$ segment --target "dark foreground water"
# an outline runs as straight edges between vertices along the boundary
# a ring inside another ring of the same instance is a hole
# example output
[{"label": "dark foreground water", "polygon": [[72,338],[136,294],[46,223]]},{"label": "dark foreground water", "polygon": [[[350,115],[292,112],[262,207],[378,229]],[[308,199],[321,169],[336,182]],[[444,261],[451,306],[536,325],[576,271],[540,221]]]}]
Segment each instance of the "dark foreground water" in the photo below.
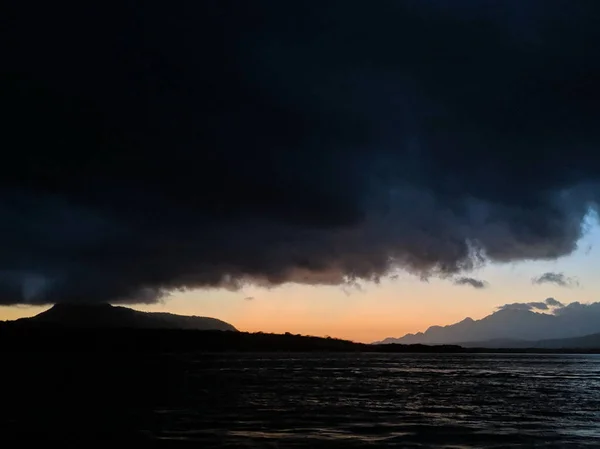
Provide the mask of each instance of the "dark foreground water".
[{"label": "dark foreground water", "polygon": [[3,400],[0,427],[6,439],[42,436],[48,441],[58,438],[139,438],[151,443],[191,445],[206,448],[362,448],[425,447],[466,448],[545,447],[600,447],[600,356],[590,355],[406,354],[265,354],[185,355],[99,357],[37,355],[9,357],[3,371]]}]

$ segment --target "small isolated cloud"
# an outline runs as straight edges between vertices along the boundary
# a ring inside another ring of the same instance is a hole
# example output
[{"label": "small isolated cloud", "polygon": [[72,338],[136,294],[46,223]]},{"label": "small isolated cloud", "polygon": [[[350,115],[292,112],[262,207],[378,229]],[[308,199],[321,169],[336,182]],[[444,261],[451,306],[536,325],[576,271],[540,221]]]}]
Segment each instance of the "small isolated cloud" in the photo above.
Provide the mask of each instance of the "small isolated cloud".
[{"label": "small isolated cloud", "polygon": [[546,272],[539,276],[532,279],[532,283],[540,285],[543,284],[552,284],[563,287],[574,287],[580,285],[576,278],[565,276],[565,273],[555,272]]},{"label": "small isolated cloud", "polygon": [[483,289],[487,287],[488,283],[485,281],[469,277],[459,277],[454,280],[454,285],[469,286],[470,286],[476,289]]},{"label": "small isolated cloud", "polygon": [[545,304],[546,304],[551,307],[564,307],[564,304],[561,302],[551,297],[550,297],[545,300]]},{"label": "small isolated cloud", "polygon": [[247,296],[243,299],[245,300],[248,301],[252,301],[256,298],[253,296]]}]

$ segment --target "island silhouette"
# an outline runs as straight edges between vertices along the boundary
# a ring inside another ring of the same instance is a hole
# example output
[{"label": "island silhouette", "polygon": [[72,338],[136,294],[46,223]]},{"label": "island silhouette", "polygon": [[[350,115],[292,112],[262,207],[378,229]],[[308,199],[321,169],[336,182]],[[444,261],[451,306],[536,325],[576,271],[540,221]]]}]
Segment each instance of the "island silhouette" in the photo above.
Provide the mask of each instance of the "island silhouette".
[{"label": "island silhouette", "polygon": [[58,304],[36,316],[9,321],[0,322],[0,352],[37,351],[135,352],[139,351],[160,353],[164,352],[177,353],[194,351],[201,352],[370,352],[485,352],[600,352],[600,333],[594,333],[575,338],[534,340],[500,339],[453,344],[385,341],[373,344],[360,343],[337,338],[286,333],[244,332],[237,330],[233,325],[215,318],[138,311],[125,307],[106,304]]}]

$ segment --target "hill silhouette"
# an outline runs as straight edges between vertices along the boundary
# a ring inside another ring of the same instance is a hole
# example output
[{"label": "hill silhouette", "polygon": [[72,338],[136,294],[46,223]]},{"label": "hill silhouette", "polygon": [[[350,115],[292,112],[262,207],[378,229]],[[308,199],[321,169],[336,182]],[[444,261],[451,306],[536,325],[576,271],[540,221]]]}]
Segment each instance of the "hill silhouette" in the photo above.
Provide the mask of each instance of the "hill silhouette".
[{"label": "hill silhouette", "polygon": [[56,304],[50,309],[30,318],[22,318],[14,321],[14,325],[49,325],[80,328],[116,328],[139,329],[184,329],[205,330],[238,331],[234,326],[221,320],[215,318],[195,316],[187,316],[168,313],[144,312],[124,307],[107,304]]},{"label": "hill silhouette", "polygon": [[600,333],[596,333],[579,337],[564,339],[557,339],[543,340],[536,343],[535,347],[538,348],[559,349],[564,348],[582,348],[586,349],[591,348],[600,348]]},{"label": "hill silhouette", "polygon": [[480,348],[499,349],[504,348],[523,349],[527,348],[544,349],[593,349],[600,348],[600,332],[578,337],[559,339],[548,339],[535,341],[512,339],[497,339],[474,342],[461,342],[460,346],[466,348]]}]

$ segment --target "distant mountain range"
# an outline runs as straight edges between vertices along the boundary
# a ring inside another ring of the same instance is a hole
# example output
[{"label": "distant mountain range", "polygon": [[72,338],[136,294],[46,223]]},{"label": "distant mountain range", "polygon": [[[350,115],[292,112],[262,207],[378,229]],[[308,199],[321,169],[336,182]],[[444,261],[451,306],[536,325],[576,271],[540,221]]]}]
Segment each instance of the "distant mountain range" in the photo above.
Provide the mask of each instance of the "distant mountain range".
[{"label": "distant mountain range", "polygon": [[[389,338],[375,343],[386,344],[394,343],[403,344],[456,344],[467,347],[568,347],[558,340],[582,337],[600,342],[600,335],[594,336],[600,332],[600,303],[583,304],[575,302],[565,306],[547,307],[542,303],[520,303],[504,305],[497,311],[479,320],[467,318],[457,323],[445,326],[431,326],[426,331],[413,334],[407,334],[399,338]],[[543,313],[526,308],[531,304],[540,304],[547,309]],[[569,344],[578,343],[573,340]]]},{"label": "distant mountain range", "polygon": [[23,325],[52,325],[64,327],[85,328],[118,328],[141,329],[185,329],[208,330],[237,331],[235,327],[230,324],[215,318],[179,315],[168,313],[143,312],[124,307],[107,304],[57,304],[48,310],[29,318],[23,318],[10,322],[6,322],[16,326]]}]

